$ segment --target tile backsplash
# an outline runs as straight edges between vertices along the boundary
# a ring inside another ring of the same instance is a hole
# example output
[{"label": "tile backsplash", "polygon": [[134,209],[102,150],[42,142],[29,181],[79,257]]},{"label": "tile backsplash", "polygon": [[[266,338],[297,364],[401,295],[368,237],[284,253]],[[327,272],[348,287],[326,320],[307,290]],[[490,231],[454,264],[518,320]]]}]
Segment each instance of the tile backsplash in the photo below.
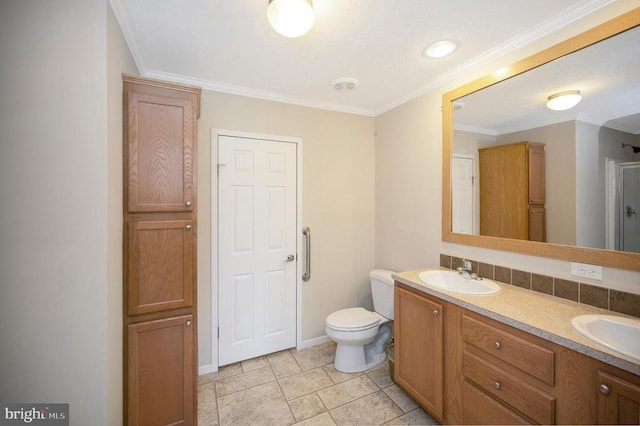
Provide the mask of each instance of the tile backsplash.
[{"label": "tile backsplash", "polygon": [[[595,286],[590,284],[547,276],[497,265],[488,264],[469,259],[472,263],[472,270],[480,276],[503,283],[516,286],[585,304],[633,316],[640,317],[640,295],[602,287]],[[462,259],[451,255],[440,254],[440,266],[446,268],[454,270],[463,265]]]}]

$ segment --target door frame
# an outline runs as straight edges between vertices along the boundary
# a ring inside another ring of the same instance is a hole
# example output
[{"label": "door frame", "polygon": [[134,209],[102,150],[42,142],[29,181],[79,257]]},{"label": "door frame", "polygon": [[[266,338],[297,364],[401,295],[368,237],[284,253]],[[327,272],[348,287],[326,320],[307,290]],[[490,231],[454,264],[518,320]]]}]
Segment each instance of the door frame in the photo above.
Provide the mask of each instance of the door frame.
[{"label": "door frame", "polygon": [[210,205],[211,209],[210,223],[211,235],[211,257],[210,261],[211,267],[210,282],[211,344],[211,368],[207,372],[218,372],[219,362],[218,353],[219,349],[217,333],[219,321],[218,317],[219,313],[218,306],[219,297],[218,269],[218,203],[218,144],[219,136],[224,136],[292,143],[296,143],[296,164],[297,168],[296,183],[296,195],[297,199],[296,214],[296,340],[296,348],[300,350],[302,341],[302,270],[301,266],[302,252],[302,180],[302,138],[214,128],[211,131],[211,161],[210,165],[211,193]]}]

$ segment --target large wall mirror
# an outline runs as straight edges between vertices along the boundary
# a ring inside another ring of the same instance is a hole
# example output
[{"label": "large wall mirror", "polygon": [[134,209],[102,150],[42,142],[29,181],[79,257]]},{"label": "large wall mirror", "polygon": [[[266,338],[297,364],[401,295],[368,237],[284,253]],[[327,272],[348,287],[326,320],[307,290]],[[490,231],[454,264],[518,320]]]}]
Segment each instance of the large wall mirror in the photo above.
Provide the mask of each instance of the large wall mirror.
[{"label": "large wall mirror", "polygon": [[[640,70],[640,7],[619,17],[519,62],[445,94],[443,98],[443,241],[640,271]],[[572,108],[560,111],[548,109],[546,100],[556,94],[579,91],[582,100]],[[517,142],[531,142],[515,155],[525,155],[523,166],[505,155],[507,146],[518,147]],[[524,234],[514,234],[505,230],[504,221],[517,223],[525,229]],[[544,148],[542,157],[526,150],[533,145]],[[511,212],[511,206],[524,204],[517,214]],[[516,188],[516,193],[507,191],[501,184]],[[492,162],[487,158],[498,158],[501,162]],[[487,225],[498,220],[498,227]]]}]

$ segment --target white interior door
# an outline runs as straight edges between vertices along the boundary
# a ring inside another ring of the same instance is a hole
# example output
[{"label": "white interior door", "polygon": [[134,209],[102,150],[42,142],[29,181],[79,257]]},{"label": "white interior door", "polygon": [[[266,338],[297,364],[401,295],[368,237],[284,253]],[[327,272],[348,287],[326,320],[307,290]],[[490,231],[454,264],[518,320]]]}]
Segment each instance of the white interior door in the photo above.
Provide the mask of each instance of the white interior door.
[{"label": "white interior door", "polygon": [[640,253],[640,163],[626,164],[621,166],[621,215],[620,238],[621,249],[624,251]]},{"label": "white interior door", "polygon": [[452,231],[456,233],[473,234],[474,210],[474,184],[473,161],[472,157],[454,155],[452,162],[451,184],[452,186]]},{"label": "white interior door", "polygon": [[220,135],[218,147],[219,174],[218,181],[218,204],[219,208],[218,231],[219,244],[218,252],[219,366],[293,347],[296,343],[296,279],[297,273],[296,220],[297,196],[296,143],[291,143]]}]

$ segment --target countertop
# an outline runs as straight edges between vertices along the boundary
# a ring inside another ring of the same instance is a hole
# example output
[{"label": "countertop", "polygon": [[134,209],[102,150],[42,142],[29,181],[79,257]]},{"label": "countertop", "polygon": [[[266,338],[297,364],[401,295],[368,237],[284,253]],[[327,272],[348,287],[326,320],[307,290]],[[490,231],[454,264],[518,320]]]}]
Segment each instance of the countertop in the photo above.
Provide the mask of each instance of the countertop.
[{"label": "countertop", "polygon": [[427,269],[444,269],[446,268],[434,267],[403,272],[392,275],[395,280],[424,293],[434,296],[441,299],[555,343],[640,376],[640,361],[616,352],[589,339],[581,334],[572,326],[571,321],[574,316],[585,314],[597,314],[627,316],[610,311],[510,285],[496,282],[502,288],[500,292],[489,295],[467,295],[434,288],[426,285],[419,279],[418,274]]}]

